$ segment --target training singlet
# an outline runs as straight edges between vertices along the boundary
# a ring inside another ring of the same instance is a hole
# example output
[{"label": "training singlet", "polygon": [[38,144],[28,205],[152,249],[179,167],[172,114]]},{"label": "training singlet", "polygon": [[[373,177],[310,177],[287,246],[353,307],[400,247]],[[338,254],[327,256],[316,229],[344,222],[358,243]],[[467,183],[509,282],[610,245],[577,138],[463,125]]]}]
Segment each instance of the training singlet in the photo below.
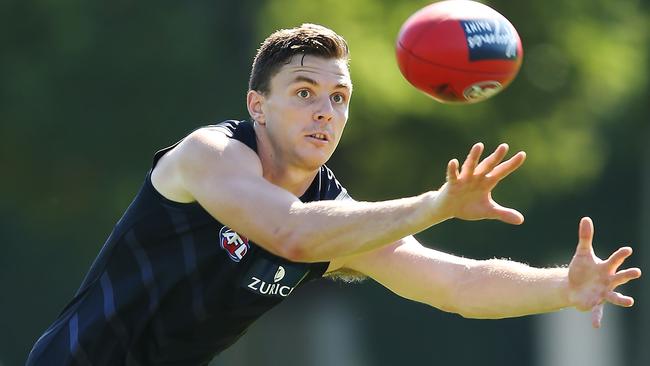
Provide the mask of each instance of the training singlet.
[{"label": "training singlet", "polygon": [[[146,176],[144,184],[106,241],[73,299],[36,343],[28,358],[27,366],[40,365],[207,365],[214,356],[235,342],[252,322],[308,281],[322,277],[329,263],[295,263],[274,255],[220,223],[195,202],[186,204],[170,201],[155,190],[151,182],[151,173],[157,161],[175,145],[155,153],[153,166]],[[349,198],[346,191],[324,165],[304,195],[300,198],[303,202]],[[226,121],[217,125],[205,127],[218,130],[257,151],[255,132],[251,123],[244,121]]]}]

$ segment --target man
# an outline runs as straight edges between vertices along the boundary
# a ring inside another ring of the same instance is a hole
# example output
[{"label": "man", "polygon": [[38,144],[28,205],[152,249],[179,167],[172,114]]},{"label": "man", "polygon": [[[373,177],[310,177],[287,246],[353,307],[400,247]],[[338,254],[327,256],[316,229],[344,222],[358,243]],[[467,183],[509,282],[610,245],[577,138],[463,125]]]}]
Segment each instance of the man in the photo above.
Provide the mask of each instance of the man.
[{"label": "man", "polygon": [[440,189],[412,197],[380,202],[354,202],[325,165],[339,142],[347,119],[352,87],[347,62],[347,43],[330,29],[308,24],[274,33],[261,45],[252,67],[247,103],[252,122],[228,121],[194,131],[178,143],[156,153],[152,167],[141,190],[114,229],[75,296],[32,349],[27,365],[204,365],[235,341],[255,319],[290,295],[296,287],[324,275],[370,276],[401,296],[470,318],[500,318],[552,311],[567,307],[593,311],[593,325],[599,327],[604,302],[631,307],[634,299],[614,292],[615,287],[640,276],[640,269],[617,270],[632,249],[622,247],[605,261],[596,258],[591,247],[593,227],[588,217],[580,221],[578,248],[569,268],[540,269],[505,260],[474,261],[422,247],[411,235],[452,217],[468,220],[497,219],[514,225],[524,222],[521,213],[499,205],[491,199],[491,189],[525,161],[523,151],[502,162],[509,148],[504,143],[482,161],[483,144],[474,144],[461,168],[454,158],[447,166],[447,181]]}]

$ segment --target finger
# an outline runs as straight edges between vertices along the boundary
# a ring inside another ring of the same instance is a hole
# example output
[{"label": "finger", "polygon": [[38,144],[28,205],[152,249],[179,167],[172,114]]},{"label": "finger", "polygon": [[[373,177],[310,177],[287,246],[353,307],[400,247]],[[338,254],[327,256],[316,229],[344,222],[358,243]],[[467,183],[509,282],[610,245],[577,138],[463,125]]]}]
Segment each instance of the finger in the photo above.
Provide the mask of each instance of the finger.
[{"label": "finger", "polygon": [[594,231],[593,221],[588,217],[583,217],[580,222],[579,227],[579,240],[578,245],[576,250],[576,254],[580,255],[584,255],[591,254],[593,251],[592,243]]},{"label": "finger", "polygon": [[625,260],[625,259],[631,255],[633,251],[632,248],[628,247],[624,247],[620,248],[611,255],[610,256],[607,260],[608,265],[610,268],[617,269]]},{"label": "finger", "polygon": [[634,300],[632,297],[623,295],[617,292],[610,291],[606,296],[606,300],[611,303],[618,306],[629,307],[633,306],[634,304]]},{"label": "finger", "polygon": [[512,157],[506,161],[496,166],[489,174],[489,176],[494,177],[498,181],[503,179],[516,170],[523,164],[526,158],[526,152],[520,151]]},{"label": "finger", "polygon": [[507,144],[503,143],[498,146],[495,151],[482,161],[478,165],[475,170],[475,174],[483,174],[492,171],[497,164],[499,164],[506,155],[509,148]]},{"label": "finger", "polygon": [[447,181],[451,183],[455,183],[458,179],[459,173],[458,169],[459,167],[459,163],[457,159],[453,159],[449,161],[447,168]]},{"label": "finger", "polygon": [[465,177],[473,175],[479,160],[484,148],[483,144],[479,142],[473,145],[467,157],[462,166],[460,174]]},{"label": "finger", "polygon": [[493,208],[495,213],[494,217],[499,220],[507,223],[515,225],[521,225],[524,221],[524,216],[518,211],[514,209],[505,207],[496,204]]},{"label": "finger", "polygon": [[592,322],[592,326],[595,328],[600,328],[603,315],[603,311],[604,305],[602,302],[601,304],[595,305],[592,309],[591,314]]},{"label": "finger", "polygon": [[638,268],[631,268],[629,269],[623,270],[613,275],[610,282],[613,288],[617,287],[621,285],[625,284],[631,280],[639,278],[641,275],[641,270]]}]

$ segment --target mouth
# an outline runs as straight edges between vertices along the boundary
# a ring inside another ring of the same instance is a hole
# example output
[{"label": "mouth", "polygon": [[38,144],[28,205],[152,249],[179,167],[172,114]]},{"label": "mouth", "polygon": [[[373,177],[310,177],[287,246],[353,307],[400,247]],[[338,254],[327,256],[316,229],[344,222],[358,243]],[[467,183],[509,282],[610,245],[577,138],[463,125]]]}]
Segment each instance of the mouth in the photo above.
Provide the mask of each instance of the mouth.
[{"label": "mouth", "polygon": [[317,133],[308,134],[307,137],[326,142],[330,141],[330,137],[327,133],[319,132],[315,132]]}]

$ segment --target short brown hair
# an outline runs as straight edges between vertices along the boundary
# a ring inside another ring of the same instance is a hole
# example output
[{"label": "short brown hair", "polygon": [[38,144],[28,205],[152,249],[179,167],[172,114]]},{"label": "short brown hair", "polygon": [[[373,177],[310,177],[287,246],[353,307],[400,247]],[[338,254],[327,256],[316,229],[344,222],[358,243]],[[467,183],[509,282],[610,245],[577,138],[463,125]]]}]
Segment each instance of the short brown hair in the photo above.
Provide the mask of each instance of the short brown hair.
[{"label": "short brown hair", "polygon": [[349,58],[349,50],[346,40],[331,29],[315,24],[303,24],[299,27],[278,30],[264,40],[258,50],[253,62],[249,82],[249,90],[254,90],[262,94],[267,94],[270,90],[270,80],[279,70],[285,64],[296,54],[319,56],[325,58],[342,59],[348,62]]}]

